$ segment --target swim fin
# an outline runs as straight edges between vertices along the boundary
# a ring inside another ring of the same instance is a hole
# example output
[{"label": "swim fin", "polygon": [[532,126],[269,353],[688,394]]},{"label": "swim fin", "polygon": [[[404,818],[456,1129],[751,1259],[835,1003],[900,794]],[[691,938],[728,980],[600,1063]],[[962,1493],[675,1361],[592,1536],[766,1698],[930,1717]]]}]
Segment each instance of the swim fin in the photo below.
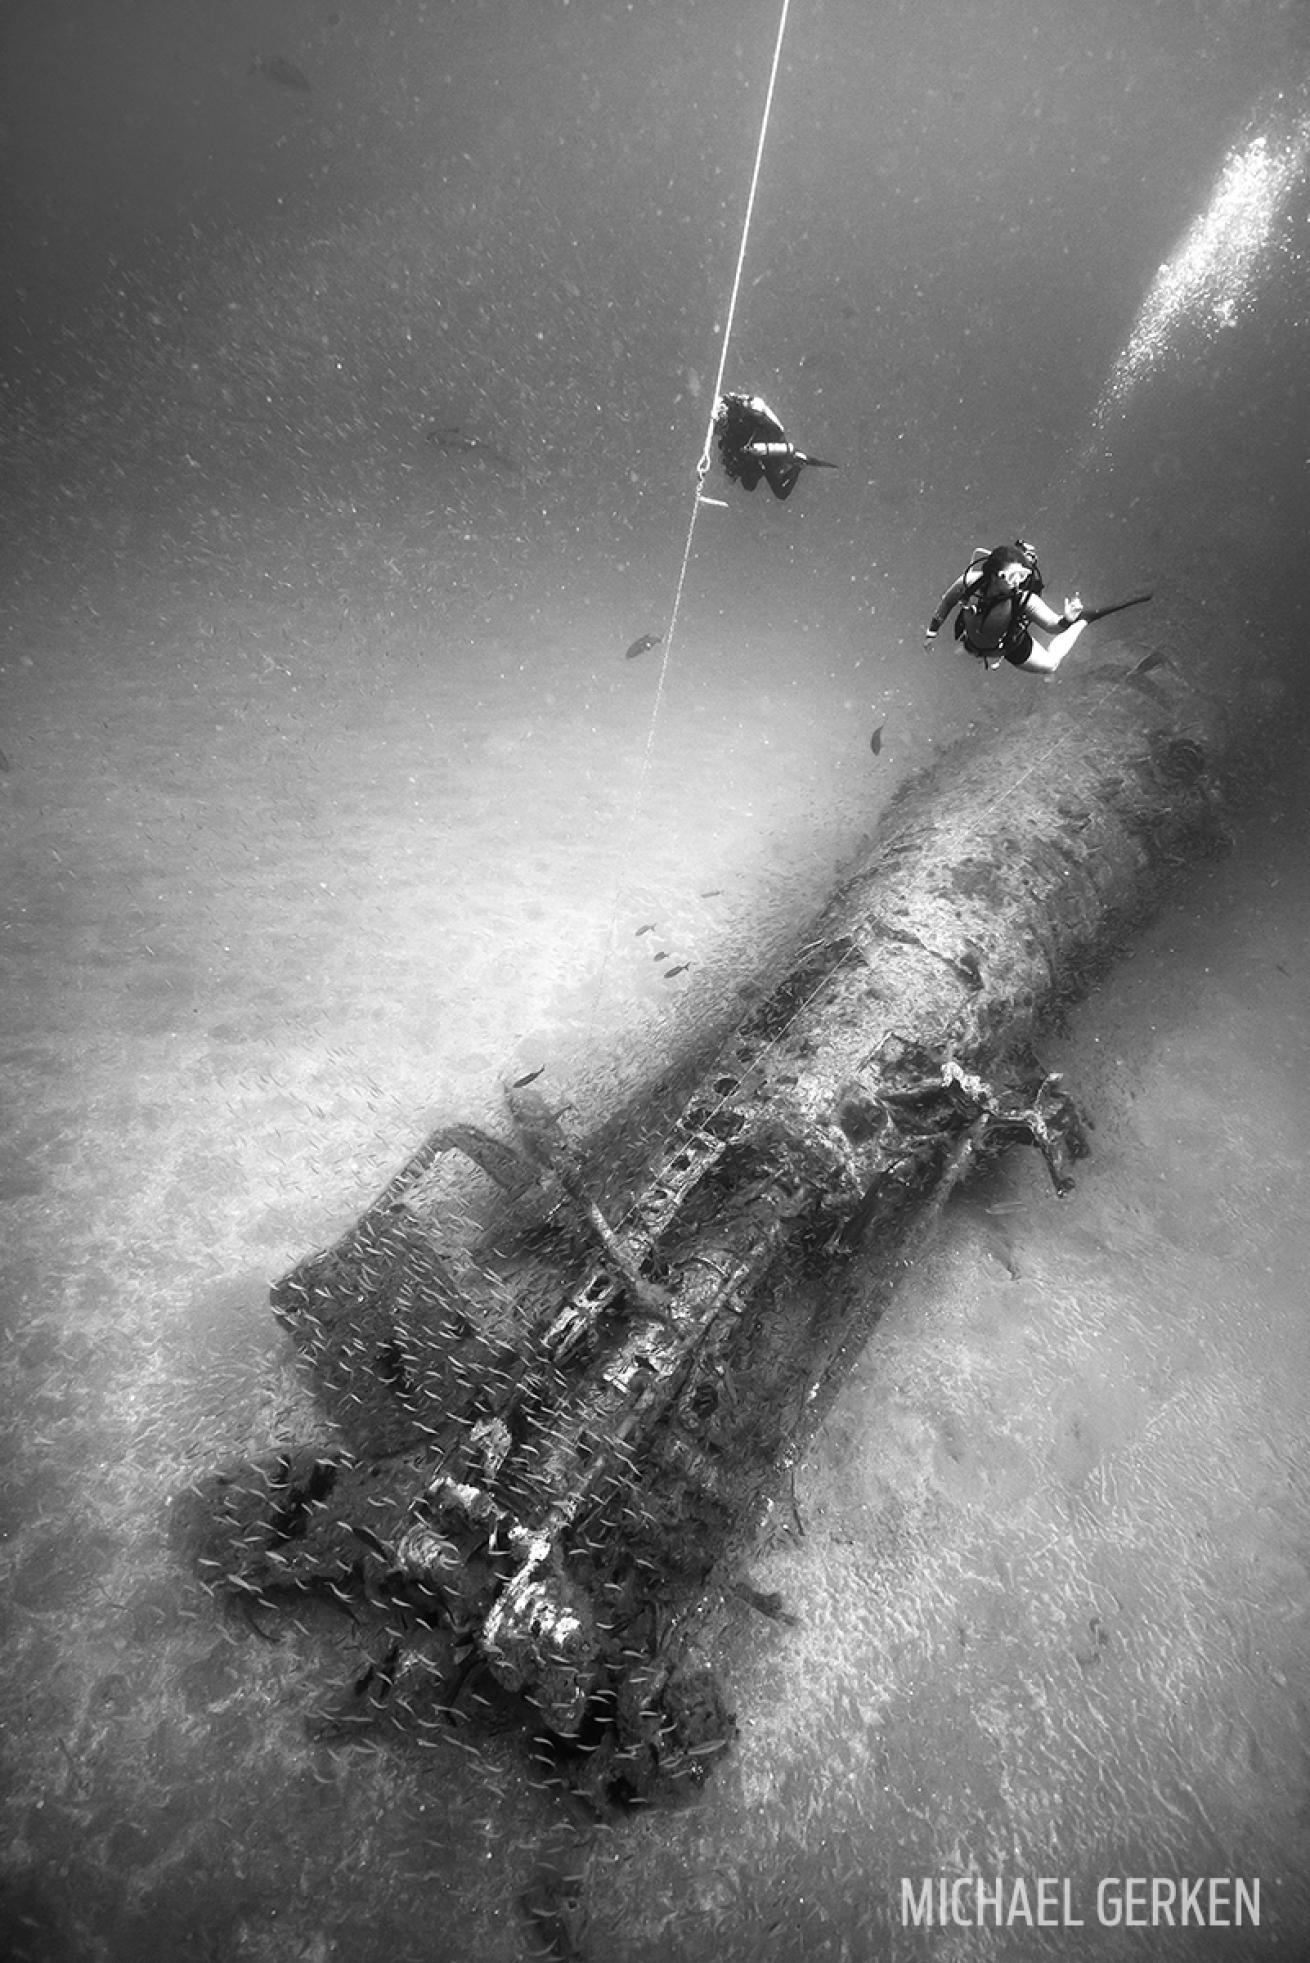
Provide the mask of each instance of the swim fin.
[{"label": "swim fin", "polygon": [[1148,601],[1153,597],[1152,592],[1146,592],[1115,603],[1111,603],[1094,609],[1085,609],[1080,617],[1083,622],[1090,624],[1123,610]]}]

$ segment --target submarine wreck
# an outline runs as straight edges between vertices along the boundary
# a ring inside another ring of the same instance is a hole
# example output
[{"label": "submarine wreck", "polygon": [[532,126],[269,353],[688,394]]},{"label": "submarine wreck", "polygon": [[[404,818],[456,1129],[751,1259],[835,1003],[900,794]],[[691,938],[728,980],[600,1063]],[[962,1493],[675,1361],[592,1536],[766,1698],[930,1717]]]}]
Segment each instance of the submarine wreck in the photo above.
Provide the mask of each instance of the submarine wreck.
[{"label": "submarine wreck", "polygon": [[[598,1802],[641,1799],[707,1776],[734,1730],[714,1670],[714,1637],[762,1519],[954,1187],[987,1160],[1022,1143],[1044,1155],[1056,1203],[1086,1146],[1074,1096],[1040,1064],[1040,1039],[1161,900],[1179,867],[1222,837],[1216,712],[1169,664],[1150,658],[1068,675],[997,735],[950,751],[896,794],[875,834],[763,995],[693,1076],[690,1094],[654,1139],[639,1110],[593,1137],[572,1138],[533,1082],[508,1087],[505,1135],[454,1122],[431,1133],[337,1244],[303,1259],[272,1288],[272,1308],[294,1337],[325,1418],[322,1442],[296,1443],[204,1476],[185,1507],[189,1550],[209,1584],[257,1616],[311,1597],[349,1609],[364,1645],[364,1666],[319,1722],[333,1729],[385,1727],[422,1738],[486,1715],[524,1728]],[[440,1196],[451,1153],[474,1163],[500,1194],[489,1226],[463,1241]]]}]

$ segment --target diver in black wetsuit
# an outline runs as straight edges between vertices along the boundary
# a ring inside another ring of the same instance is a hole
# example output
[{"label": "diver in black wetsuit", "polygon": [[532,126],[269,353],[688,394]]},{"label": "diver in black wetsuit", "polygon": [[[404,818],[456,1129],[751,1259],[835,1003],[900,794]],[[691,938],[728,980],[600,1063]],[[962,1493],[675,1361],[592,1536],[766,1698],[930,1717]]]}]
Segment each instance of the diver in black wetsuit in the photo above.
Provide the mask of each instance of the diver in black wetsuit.
[{"label": "diver in black wetsuit", "polygon": [[[1033,547],[1025,540],[1015,540],[1015,545],[976,550],[964,572],[948,589],[933,612],[925,632],[925,647],[931,648],[944,620],[958,607],[955,634],[965,649],[991,668],[1002,660],[1029,672],[1049,674],[1057,668],[1081,634],[1090,617],[1077,596],[1067,600],[1063,614],[1057,615],[1041,597],[1043,584]],[[1034,626],[1051,637],[1046,644],[1034,639]]]},{"label": "diver in black wetsuit", "polygon": [[[976,549],[963,573],[948,589],[933,612],[925,632],[925,648],[931,649],[945,619],[958,607],[954,634],[968,652],[981,659],[986,670],[1004,661],[1027,673],[1052,675],[1088,625],[1152,600],[1150,591],[1095,607],[1086,607],[1077,595],[1065,601],[1064,613],[1057,615],[1041,597],[1044,584],[1032,544],[1019,538],[1012,546]],[[1035,638],[1035,627],[1048,637],[1045,641]]]},{"label": "diver in black wetsuit", "polygon": [[784,501],[792,492],[804,467],[837,467],[807,455],[790,443],[778,418],[761,396],[729,391],[716,402],[713,420],[719,454],[727,477],[753,492],[763,476],[775,497]]}]

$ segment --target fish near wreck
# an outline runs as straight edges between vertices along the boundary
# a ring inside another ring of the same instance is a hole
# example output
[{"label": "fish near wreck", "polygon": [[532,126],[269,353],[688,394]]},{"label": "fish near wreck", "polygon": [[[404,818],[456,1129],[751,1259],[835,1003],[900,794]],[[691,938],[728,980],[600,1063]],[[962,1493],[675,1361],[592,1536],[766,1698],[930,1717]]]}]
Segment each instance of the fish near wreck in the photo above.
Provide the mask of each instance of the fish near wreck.
[{"label": "fish near wreck", "polygon": [[[1206,706],[1166,669],[1143,691],[1124,670],[1083,672],[983,744],[959,747],[906,786],[781,973],[721,1043],[660,1146],[625,1156],[625,1122],[575,1140],[533,1086],[511,1090],[512,1145],[467,1125],[433,1132],[348,1234],[286,1275],[273,1293],[347,1442],[344,1450],[287,1452],[215,1477],[200,1495],[212,1572],[272,1603],[326,1585],[378,1622],[389,1665],[368,1693],[396,1727],[423,1730],[462,1695],[470,1673],[557,1749],[591,1795],[632,1799],[706,1778],[734,1731],[712,1668],[714,1636],[741,1601],[739,1575],[761,1518],[956,1184],[1015,1142],[1037,1148],[1061,1197],[1085,1144],[1073,1099],[1036,1058],[1040,1036],[1160,898],[1182,860],[1220,837]],[[429,1179],[437,1159],[461,1150],[497,1181],[502,1207],[480,1242],[462,1249]]]},{"label": "fish near wreck", "polygon": [[645,633],[633,641],[625,651],[625,660],[633,660],[661,644],[662,636]]},{"label": "fish near wreck", "polygon": [[312,93],[312,85],[306,75],[295,63],[282,56],[255,56],[247,72],[251,75],[259,74],[274,85],[305,95]]}]

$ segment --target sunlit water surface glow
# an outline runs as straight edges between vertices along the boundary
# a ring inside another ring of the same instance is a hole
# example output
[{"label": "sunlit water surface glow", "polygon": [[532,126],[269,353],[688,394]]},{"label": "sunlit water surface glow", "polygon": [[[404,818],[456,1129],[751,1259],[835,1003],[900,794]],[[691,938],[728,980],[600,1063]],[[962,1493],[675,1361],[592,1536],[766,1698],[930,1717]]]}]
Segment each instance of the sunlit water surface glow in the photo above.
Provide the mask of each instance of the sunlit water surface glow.
[{"label": "sunlit water surface glow", "polygon": [[1252,306],[1272,255],[1285,245],[1279,224],[1290,194],[1304,174],[1310,146],[1310,112],[1302,110],[1293,120],[1281,106],[1254,137],[1228,155],[1210,200],[1171,259],[1160,267],[1125,347],[1113,367],[1094,413],[1094,430],[1101,437],[1143,378],[1182,352],[1185,337],[1189,352],[1237,323]]}]

